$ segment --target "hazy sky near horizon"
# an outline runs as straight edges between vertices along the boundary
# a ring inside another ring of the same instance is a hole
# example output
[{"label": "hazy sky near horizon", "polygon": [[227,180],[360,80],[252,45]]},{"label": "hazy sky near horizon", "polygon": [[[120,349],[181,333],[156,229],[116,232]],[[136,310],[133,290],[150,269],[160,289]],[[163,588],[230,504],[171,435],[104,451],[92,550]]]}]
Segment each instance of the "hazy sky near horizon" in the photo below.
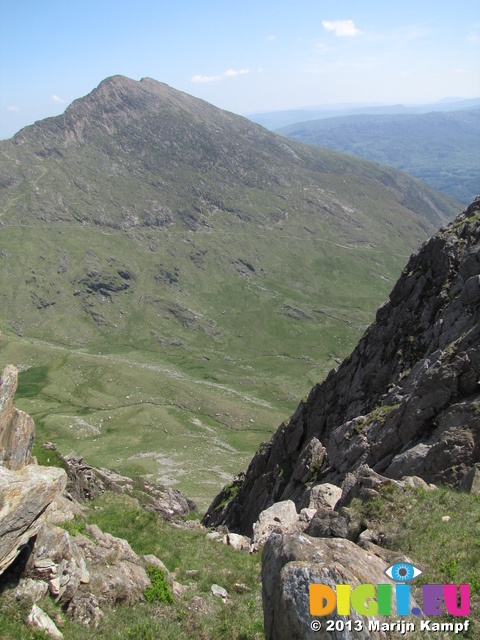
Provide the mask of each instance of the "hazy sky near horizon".
[{"label": "hazy sky near horizon", "polygon": [[339,103],[429,103],[448,97],[470,98],[480,96],[480,5],[477,0],[457,0],[454,4],[428,0],[403,0],[399,2],[344,0],[242,0],[180,0],[166,3],[161,0],[42,0],[0,0],[0,138],[9,137],[25,125],[62,112],[72,100],[87,94],[105,78],[119,73],[137,80],[148,76],[241,115],[262,111],[271,111]]}]

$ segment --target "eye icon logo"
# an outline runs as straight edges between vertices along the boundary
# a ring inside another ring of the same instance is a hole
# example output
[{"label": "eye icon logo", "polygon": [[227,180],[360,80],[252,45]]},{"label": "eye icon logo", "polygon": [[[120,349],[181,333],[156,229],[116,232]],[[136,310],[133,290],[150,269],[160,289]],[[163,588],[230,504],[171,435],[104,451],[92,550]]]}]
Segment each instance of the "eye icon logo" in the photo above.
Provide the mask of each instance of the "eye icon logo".
[{"label": "eye icon logo", "polygon": [[395,563],[389,567],[385,570],[385,574],[390,578],[397,582],[404,583],[409,582],[423,573],[420,569],[408,563]]}]

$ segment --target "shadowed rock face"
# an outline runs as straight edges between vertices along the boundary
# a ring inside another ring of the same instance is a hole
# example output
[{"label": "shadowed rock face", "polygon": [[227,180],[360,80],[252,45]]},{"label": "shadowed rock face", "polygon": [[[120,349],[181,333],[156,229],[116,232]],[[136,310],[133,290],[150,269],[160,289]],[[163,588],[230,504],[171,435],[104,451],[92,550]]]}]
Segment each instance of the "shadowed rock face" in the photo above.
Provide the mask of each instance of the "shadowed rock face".
[{"label": "shadowed rock face", "polygon": [[365,464],[388,477],[397,478],[415,474],[428,482],[445,483],[457,486],[464,473],[480,459],[480,197],[469,208],[427,242],[411,258],[391,293],[389,301],[378,310],[375,322],[370,326],[349,358],[321,384],[312,389],[306,402],[300,404],[289,422],[280,426],[270,441],[261,445],[244,476],[236,482],[239,486],[234,498],[227,503],[225,490],[213,501],[203,521],[210,526],[225,524],[231,529],[249,533],[260,512],[276,501],[291,499],[299,509],[308,505],[307,486],[321,482],[342,483],[346,474]]}]

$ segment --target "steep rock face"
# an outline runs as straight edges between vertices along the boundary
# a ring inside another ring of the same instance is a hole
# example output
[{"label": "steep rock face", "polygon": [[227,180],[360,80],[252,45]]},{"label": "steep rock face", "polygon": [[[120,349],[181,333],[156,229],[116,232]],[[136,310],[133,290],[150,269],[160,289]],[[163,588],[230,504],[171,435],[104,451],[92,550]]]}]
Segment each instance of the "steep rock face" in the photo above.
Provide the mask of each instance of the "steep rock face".
[{"label": "steep rock face", "polygon": [[30,465],[18,471],[11,471],[0,466],[0,575],[7,568],[16,557],[20,551],[38,532],[44,522],[43,515],[57,494],[62,492],[66,484],[66,473],[61,469],[50,467],[38,467],[34,465]]},{"label": "steep rock face", "polygon": [[34,423],[32,418],[24,412],[13,407],[13,399],[17,385],[17,369],[12,365],[7,365],[1,374],[0,379],[0,465],[12,470],[17,470],[32,462],[31,454],[34,440]]},{"label": "steep rock face", "polygon": [[340,485],[348,472],[353,472],[364,464],[393,479],[415,474],[427,481],[457,485],[465,472],[480,459],[480,324],[480,197],[452,223],[441,230],[411,258],[390,295],[389,301],[378,310],[375,320],[350,356],[320,384],[312,389],[306,402],[300,404],[288,424],[282,424],[269,442],[262,444],[244,476],[236,480],[235,492],[230,487],[223,490],[211,504],[203,522],[209,525],[225,524],[232,529],[249,533],[260,512],[276,501],[292,499],[299,509],[308,505],[310,489],[321,481]]}]

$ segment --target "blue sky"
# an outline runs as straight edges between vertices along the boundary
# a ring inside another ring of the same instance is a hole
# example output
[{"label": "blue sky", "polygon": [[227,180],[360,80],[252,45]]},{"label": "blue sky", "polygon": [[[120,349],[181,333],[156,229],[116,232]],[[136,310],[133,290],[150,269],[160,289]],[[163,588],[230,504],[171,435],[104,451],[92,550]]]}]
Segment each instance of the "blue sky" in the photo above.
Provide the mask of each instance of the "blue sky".
[{"label": "blue sky", "polygon": [[480,3],[476,0],[458,0],[454,3],[425,0],[404,0],[394,3],[376,0],[241,0],[168,0],[41,0],[0,0],[0,138],[5,138],[38,119],[61,113],[71,101],[88,93],[106,77],[119,73],[138,80],[146,75],[239,114],[341,103],[428,103],[452,96],[466,98],[480,96]]}]

